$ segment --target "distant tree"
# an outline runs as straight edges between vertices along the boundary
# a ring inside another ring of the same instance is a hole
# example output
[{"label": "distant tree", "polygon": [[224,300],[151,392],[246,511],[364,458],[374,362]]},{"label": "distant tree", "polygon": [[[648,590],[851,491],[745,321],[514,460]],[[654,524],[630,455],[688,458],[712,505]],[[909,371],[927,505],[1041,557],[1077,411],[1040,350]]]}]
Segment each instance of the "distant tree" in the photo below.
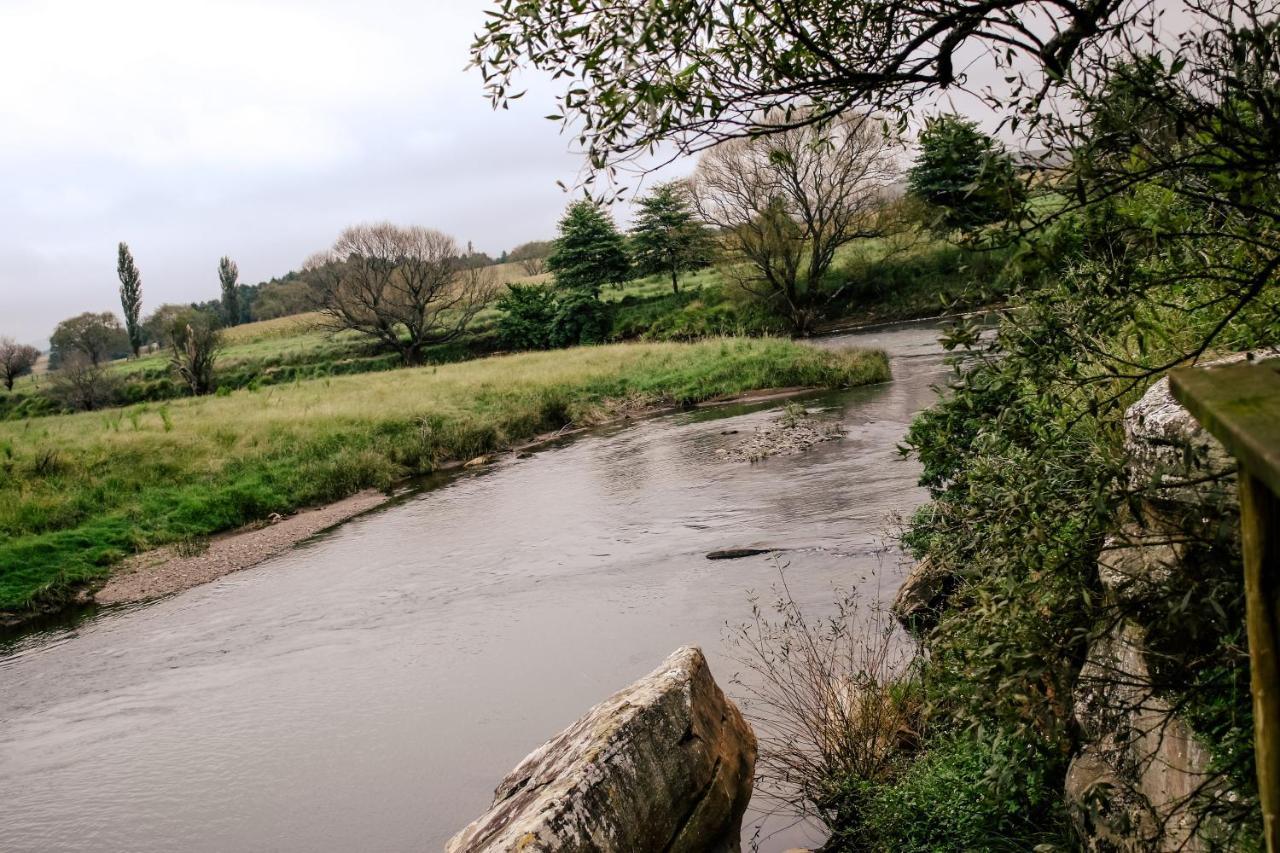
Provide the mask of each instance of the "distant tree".
[{"label": "distant tree", "polygon": [[252,305],[252,320],[262,320],[304,313],[319,310],[323,303],[322,295],[313,277],[295,275],[290,277],[265,283],[260,288]]},{"label": "distant tree", "polygon": [[118,246],[118,259],[117,270],[120,283],[120,295],[126,330],[132,353],[136,358],[143,343],[143,332],[139,321],[142,301],[142,287],[140,275],[131,253],[126,243],[120,242]]},{"label": "distant tree", "polygon": [[216,318],[205,312],[193,309],[189,309],[171,316],[168,325],[168,339],[170,350],[170,364],[173,371],[187,384],[193,395],[199,396],[210,393],[215,388],[215,364],[223,345],[222,334]]},{"label": "distant tree", "polygon": [[191,306],[167,303],[159,306],[148,315],[141,324],[145,343],[149,346],[156,345],[167,348],[169,345],[170,329],[175,318],[192,310]]},{"label": "distant tree", "polygon": [[509,261],[519,263],[526,275],[531,276],[541,275],[546,269],[546,259],[554,247],[553,241],[531,241],[519,245],[512,249],[508,257]]},{"label": "distant tree", "polygon": [[630,274],[630,265],[623,236],[617,229],[610,215],[597,204],[589,200],[580,200],[570,204],[559,224],[559,237],[555,240],[553,250],[547,259],[547,267],[555,276],[557,286],[570,290],[578,290],[597,295],[603,286],[622,284]]},{"label": "distant tree", "polygon": [[240,319],[240,311],[238,281],[238,265],[227,256],[223,256],[219,261],[218,272],[221,290],[222,313],[226,324],[230,326],[238,326]]},{"label": "distant tree", "polygon": [[931,212],[929,224],[932,229],[943,234],[958,230],[968,231],[1013,217],[1025,199],[1025,187],[1018,177],[1011,157],[998,142],[981,131],[976,123],[956,115],[943,115],[929,119],[919,137],[919,154],[908,173],[908,192],[927,204]]},{"label": "distant tree", "polygon": [[715,245],[710,232],[697,218],[686,181],[672,181],[659,184],[637,202],[638,212],[631,231],[633,256],[638,271],[647,275],[662,273],[669,274],[674,293],[679,293],[679,273],[707,266],[713,257]]},{"label": "distant tree", "polygon": [[93,366],[97,366],[114,358],[126,355],[132,351],[132,342],[117,318],[109,312],[96,313],[86,312],[58,323],[51,337],[51,359],[60,366],[63,360],[77,352],[85,356]]},{"label": "distant tree", "polygon": [[752,139],[731,140],[703,154],[691,183],[700,218],[722,230],[726,246],[747,272],[738,283],[778,314],[789,321],[795,334],[808,335],[824,301],[834,295],[823,290],[823,279],[833,262],[838,248],[857,239],[882,236],[886,229],[886,199],[898,173],[896,156],[899,146],[874,117],[850,115],[828,125],[812,125]]},{"label": "distant tree", "polygon": [[0,378],[3,382],[6,390],[11,392],[17,379],[31,372],[40,355],[39,350],[32,346],[20,344],[9,338],[0,338]]},{"label": "distant tree", "polygon": [[465,333],[475,315],[493,299],[498,285],[492,266],[463,269],[456,241],[441,232],[417,226],[401,227],[384,223],[347,228],[331,249],[308,259],[304,268],[317,285],[331,328],[355,331],[398,353],[406,366],[419,362],[424,347],[453,340]]},{"label": "distant tree", "polygon": [[48,397],[66,408],[82,411],[91,411],[108,405],[114,400],[119,381],[112,373],[78,350],[67,353],[57,371],[53,373],[45,391]]}]

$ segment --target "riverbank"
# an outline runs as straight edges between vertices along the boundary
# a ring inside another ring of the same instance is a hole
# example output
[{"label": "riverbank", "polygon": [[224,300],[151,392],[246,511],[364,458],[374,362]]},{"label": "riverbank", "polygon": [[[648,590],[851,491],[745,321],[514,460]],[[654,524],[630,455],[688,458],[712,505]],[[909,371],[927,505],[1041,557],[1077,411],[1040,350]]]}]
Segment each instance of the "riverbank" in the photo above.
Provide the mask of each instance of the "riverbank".
[{"label": "riverbank", "polygon": [[0,449],[8,475],[0,493],[0,610],[11,616],[60,606],[110,577],[127,557],[166,546],[198,555],[208,537],[308,506],[324,505],[370,488],[384,491],[402,479],[513,447],[544,433],[597,424],[664,406],[689,405],[763,388],[856,386],[889,378],[884,354],[866,351],[825,352],[784,340],[716,339],[697,344],[631,344],[495,357],[464,363],[370,375],[328,378],[212,397],[0,425]]},{"label": "riverbank", "polygon": [[[139,603],[174,594],[260,564],[315,535],[387,503],[394,495],[376,490],[367,490],[325,505],[305,508],[290,516],[275,515],[267,520],[217,535],[207,542],[185,547],[166,546],[126,558],[99,589],[85,591],[94,603],[107,606]],[[608,421],[583,427],[546,432],[530,440],[506,449],[510,453],[524,455],[568,437],[619,422],[660,415],[676,408],[665,403],[629,410]],[[695,403],[700,408],[779,400],[810,392],[812,387],[767,388]],[[498,461],[494,455],[485,455],[465,461],[455,460],[439,466],[437,470],[476,467]]]}]

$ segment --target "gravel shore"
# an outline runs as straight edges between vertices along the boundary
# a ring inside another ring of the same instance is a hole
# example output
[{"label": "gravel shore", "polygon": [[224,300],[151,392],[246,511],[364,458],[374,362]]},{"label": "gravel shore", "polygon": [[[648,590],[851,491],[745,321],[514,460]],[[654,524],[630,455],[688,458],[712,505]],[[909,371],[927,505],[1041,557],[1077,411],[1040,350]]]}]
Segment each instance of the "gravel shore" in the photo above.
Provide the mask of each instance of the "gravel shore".
[{"label": "gravel shore", "polygon": [[199,554],[184,556],[171,546],[136,555],[124,561],[108,581],[93,597],[97,603],[107,605],[140,602],[185,590],[233,572],[253,566],[287,550],[302,540],[381,504],[389,499],[381,491],[368,490],[331,504],[302,511],[261,526],[233,532],[213,538],[206,549]]}]

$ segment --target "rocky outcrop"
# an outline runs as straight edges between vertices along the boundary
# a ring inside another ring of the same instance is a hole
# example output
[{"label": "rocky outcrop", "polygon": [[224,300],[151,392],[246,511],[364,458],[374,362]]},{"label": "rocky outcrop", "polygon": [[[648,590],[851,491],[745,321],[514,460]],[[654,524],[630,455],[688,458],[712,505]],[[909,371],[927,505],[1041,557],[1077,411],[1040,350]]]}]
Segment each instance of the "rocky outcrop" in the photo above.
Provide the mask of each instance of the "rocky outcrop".
[{"label": "rocky outcrop", "polygon": [[647,851],[739,851],[742,818],[752,791],[757,742],[749,725],[714,681],[701,650],[688,646],[673,653],[658,669],[590,710],[586,715],[525,758],[498,786],[491,809],[456,835],[447,846],[448,853],[474,853],[478,851],[614,851],[636,853]]},{"label": "rocky outcrop", "polygon": [[[1195,851],[1211,849],[1208,840],[1217,830],[1201,809],[1206,797],[1230,796],[1220,778],[1210,772],[1211,752],[1179,714],[1177,704],[1165,695],[1153,670],[1161,655],[1153,649],[1168,638],[1167,618],[1147,609],[1148,603],[1178,595],[1204,568],[1206,559],[1231,559],[1233,533],[1238,527],[1234,461],[1170,394],[1167,380],[1160,381],[1126,412],[1125,423],[1129,486],[1137,497],[1134,510],[1106,542],[1099,560],[1099,579],[1115,621],[1108,632],[1091,644],[1074,693],[1074,712],[1084,744],[1069,766],[1065,794],[1087,851]],[[1159,627],[1166,632],[1158,641],[1152,633]]]},{"label": "rocky outcrop", "polygon": [[954,581],[952,574],[941,568],[927,556],[914,565],[899,588],[890,609],[895,618],[909,631],[918,631],[932,626],[936,621],[938,611]]}]

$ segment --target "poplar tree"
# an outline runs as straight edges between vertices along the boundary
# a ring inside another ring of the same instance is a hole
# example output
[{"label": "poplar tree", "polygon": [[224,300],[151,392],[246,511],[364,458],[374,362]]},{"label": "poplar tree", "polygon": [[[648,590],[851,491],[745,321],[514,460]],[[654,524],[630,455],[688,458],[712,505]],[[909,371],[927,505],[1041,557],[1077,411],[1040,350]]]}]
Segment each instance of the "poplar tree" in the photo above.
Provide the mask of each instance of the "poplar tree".
[{"label": "poplar tree", "polygon": [[238,293],[238,267],[229,257],[224,256],[220,259],[218,271],[221,287],[221,298],[224,315],[228,326],[234,326],[239,324],[240,315]]},{"label": "poplar tree", "polygon": [[139,355],[143,339],[143,331],[140,321],[142,298],[142,286],[139,272],[129,248],[126,243],[120,242],[118,246],[118,261],[117,270],[120,283],[120,295],[126,330],[131,350],[135,358]]}]

